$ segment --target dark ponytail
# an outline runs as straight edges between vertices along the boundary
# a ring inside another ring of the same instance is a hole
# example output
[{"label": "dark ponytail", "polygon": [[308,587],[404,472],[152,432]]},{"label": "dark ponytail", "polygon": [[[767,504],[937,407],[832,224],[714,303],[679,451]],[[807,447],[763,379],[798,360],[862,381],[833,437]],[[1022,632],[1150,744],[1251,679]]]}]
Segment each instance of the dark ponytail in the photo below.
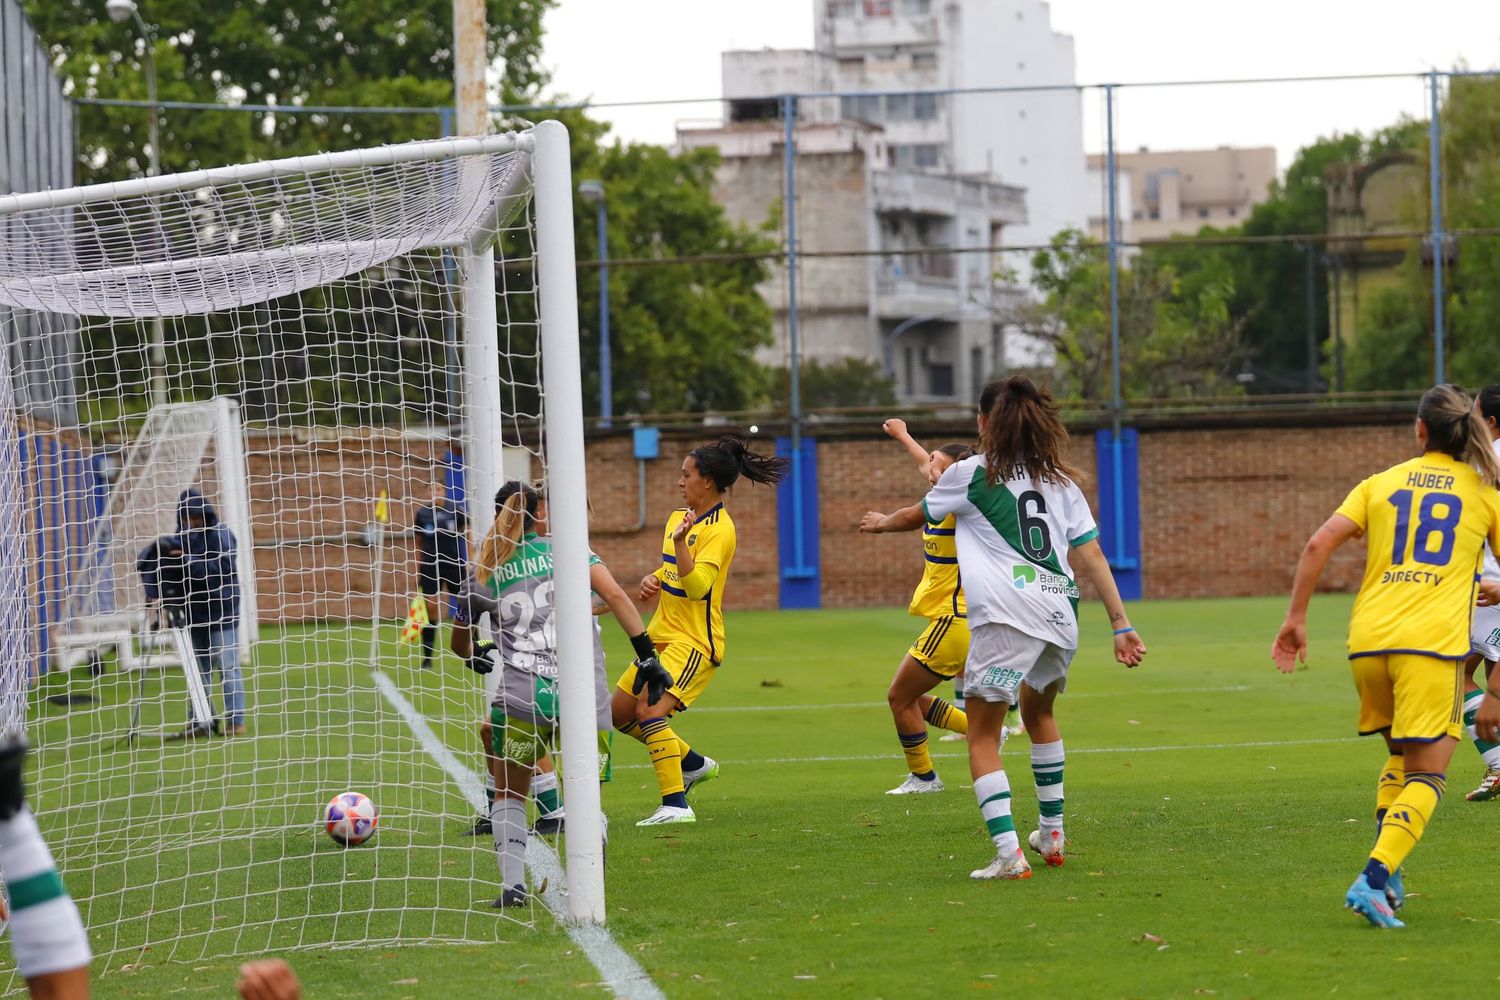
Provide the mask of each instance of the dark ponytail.
[{"label": "dark ponytail", "polygon": [[961,443],[948,443],[941,446],[935,450],[951,459],[954,463],[970,457],[976,453],[972,445]]},{"label": "dark ponytail", "polygon": [[758,484],[773,485],[781,480],[789,467],[789,459],[779,456],[768,456],[752,451],[742,439],[726,435],[713,444],[699,447],[690,452],[689,457],[693,459],[700,475],[714,482],[720,492],[727,491],[742,476]]},{"label": "dark ponytail", "polygon": [[1012,469],[1022,465],[1032,480],[1052,479],[1079,482],[1082,474],[1065,459],[1070,437],[1048,390],[1038,387],[1025,375],[1014,375],[985,385],[978,407],[985,418],[979,447],[985,455],[987,480],[991,486],[1009,476]]},{"label": "dark ponytail", "polygon": [[1428,390],[1419,402],[1418,417],[1427,428],[1427,449],[1446,453],[1457,460],[1475,467],[1484,481],[1493,486],[1500,482],[1500,462],[1493,450],[1487,424],[1475,409],[1469,396],[1453,384],[1440,384]]}]

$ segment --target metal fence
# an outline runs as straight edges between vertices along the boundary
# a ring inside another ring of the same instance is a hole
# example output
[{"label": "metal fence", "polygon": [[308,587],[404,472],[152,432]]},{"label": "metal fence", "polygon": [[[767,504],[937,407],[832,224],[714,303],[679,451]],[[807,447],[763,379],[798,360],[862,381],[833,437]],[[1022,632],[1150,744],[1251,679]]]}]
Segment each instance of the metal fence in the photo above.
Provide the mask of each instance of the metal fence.
[{"label": "metal fence", "polygon": [[[71,186],[74,176],[73,107],[52,71],[47,55],[25,16],[19,0],[0,0],[0,190],[22,191]],[[16,342],[3,345],[10,353],[13,386],[18,403],[38,418],[69,426],[76,420],[75,377],[76,333],[72,325],[55,317],[30,314],[14,327],[21,332]],[[0,317],[0,328],[6,327],[4,317]]]}]

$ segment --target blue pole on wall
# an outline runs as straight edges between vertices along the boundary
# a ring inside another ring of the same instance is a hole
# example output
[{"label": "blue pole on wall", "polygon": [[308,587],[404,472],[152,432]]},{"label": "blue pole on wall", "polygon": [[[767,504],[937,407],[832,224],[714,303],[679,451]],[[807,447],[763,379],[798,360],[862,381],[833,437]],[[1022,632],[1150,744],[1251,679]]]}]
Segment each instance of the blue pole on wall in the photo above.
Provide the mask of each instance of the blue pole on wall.
[{"label": "blue pole on wall", "polygon": [[1430,95],[1429,147],[1429,175],[1431,210],[1431,229],[1433,278],[1434,383],[1439,384],[1445,382],[1444,278],[1444,240],[1441,187],[1440,73],[1434,70],[1429,73]]},{"label": "blue pole on wall", "polygon": [[[1139,597],[1138,520],[1138,488],[1134,430],[1130,432],[1128,447],[1122,426],[1123,402],[1121,379],[1119,281],[1119,246],[1116,156],[1114,134],[1114,85],[1105,85],[1106,127],[1107,252],[1109,272],[1110,300],[1111,429],[1108,442],[1098,440],[1100,472],[1101,508],[1109,510],[1110,522],[1107,530],[1105,551],[1113,570],[1129,572],[1134,578],[1134,593],[1126,596],[1127,582],[1120,580],[1122,596]],[[1129,527],[1133,514],[1137,523],[1133,533]]]},{"label": "blue pole on wall", "polygon": [[797,244],[796,239],[795,132],[796,96],[788,93],[781,98],[784,127],[784,157],[785,179],[784,210],[786,222],[786,258],[788,302],[789,393],[790,439],[788,443],[791,468],[789,480],[792,545],[789,553],[784,553],[781,570],[783,580],[817,580],[816,562],[808,559],[805,488],[807,477],[804,473],[805,451],[803,446],[800,383]]}]

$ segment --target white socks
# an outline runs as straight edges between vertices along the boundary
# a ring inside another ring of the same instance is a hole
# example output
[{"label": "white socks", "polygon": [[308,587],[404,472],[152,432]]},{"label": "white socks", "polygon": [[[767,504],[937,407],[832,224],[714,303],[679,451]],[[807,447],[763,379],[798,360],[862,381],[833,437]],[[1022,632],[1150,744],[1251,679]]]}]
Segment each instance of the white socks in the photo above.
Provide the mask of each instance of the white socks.
[{"label": "white socks", "polygon": [[1031,750],[1031,762],[1039,805],[1039,828],[1044,835],[1063,830],[1064,792],[1064,742],[1060,739],[1051,743],[1033,744]]},{"label": "white socks", "polygon": [[1001,769],[974,779],[974,789],[987,830],[995,844],[999,855],[1005,857],[1014,856],[1019,850],[1019,841],[1015,831],[1011,810],[1011,797],[1009,780],[1005,771]]},{"label": "white socks", "polygon": [[492,806],[491,815],[494,842],[499,862],[502,884],[507,887],[525,886],[525,855],[527,842],[526,805],[524,801],[500,795],[496,797]]}]

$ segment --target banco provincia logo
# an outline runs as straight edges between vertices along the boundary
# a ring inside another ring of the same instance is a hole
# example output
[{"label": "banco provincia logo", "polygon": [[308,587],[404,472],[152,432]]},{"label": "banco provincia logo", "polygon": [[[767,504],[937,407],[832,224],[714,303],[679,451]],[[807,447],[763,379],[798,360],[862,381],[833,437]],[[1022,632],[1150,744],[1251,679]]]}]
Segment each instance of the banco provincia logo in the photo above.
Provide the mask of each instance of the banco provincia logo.
[{"label": "banco provincia logo", "polygon": [[1024,590],[1029,583],[1036,583],[1039,574],[1034,566],[1022,564],[1013,566],[1013,582],[1016,590]]}]

